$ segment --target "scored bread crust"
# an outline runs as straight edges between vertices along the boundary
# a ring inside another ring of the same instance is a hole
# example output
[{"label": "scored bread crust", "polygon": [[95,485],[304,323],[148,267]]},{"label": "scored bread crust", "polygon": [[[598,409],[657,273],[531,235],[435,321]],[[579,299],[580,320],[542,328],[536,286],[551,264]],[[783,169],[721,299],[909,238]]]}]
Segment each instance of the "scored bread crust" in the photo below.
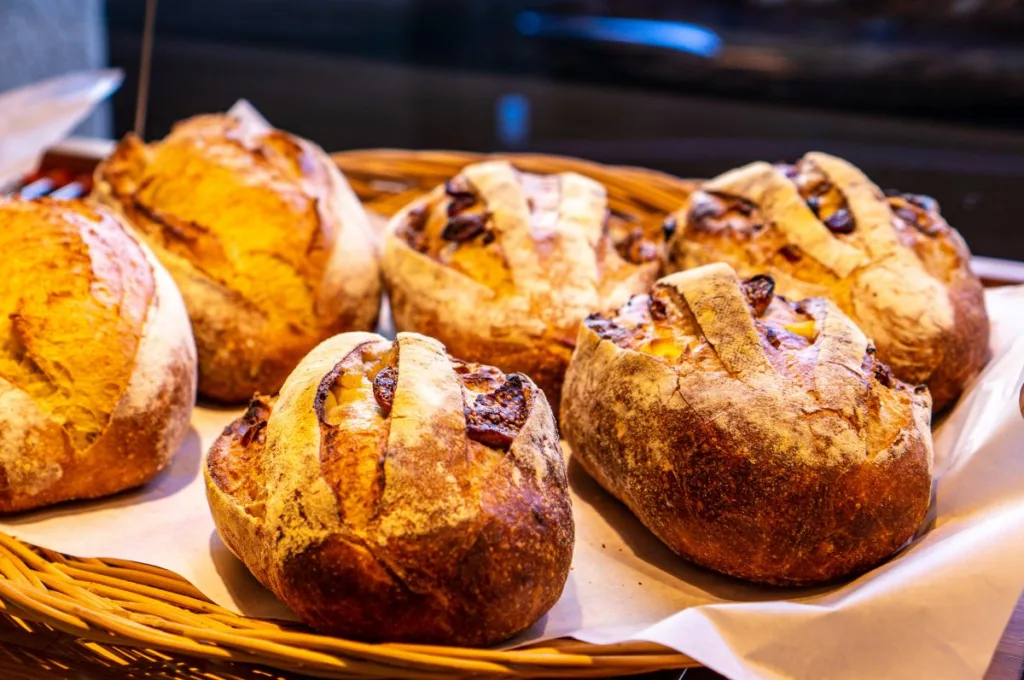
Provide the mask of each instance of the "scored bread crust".
[{"label": "scored bread crust", "polygon": [[[879,357],[891,366],[897,377],[912,384],[928,384],[936,411],[954,402],[968,381],[978,374],[988,358],[989,327],[981,282],[970,270],[970,252],[960,235],[946,224],[933,206],[922,216],[934,226],[932,233],[924,234],[902,218],[879,189],[858,169],[844,160],[821,153],[809,153],[799,162],[819,170],[844,198],[854,226],[849,233],[833,232],[800,195],[796,184],[778,167],[758,161],[709,180],[673,218],[679,226],[670,244],[670,269],[680,270],[720,261],[729,263],[743,279],[764,272],[774,277],[779,294],[794,298],[828,297],[856,322],[877,346]],[[739,219],[741,228],[708,229],[693,211],[708,195],[743,199],[754,211]]]},{"label": "scored bread crust", "polygon": [[[39,208],[50,212],[48,219],[80,219],[82,215],[105,223],[102,237],[111,250],[94,254],[93,266],[121,267],[124,277],[152,278],[153,292],[147,305],[127,383],[117,386],[121,394],[101,433],[85,448],[77,450],[59,422],[28,393],[0,375],[0,513],[17,512],[68,500],[95,498],[108,495],[151,481],[169,462],[187,434],[196,393],[196,350],[184,303],[172,279],[150,251],[112,212],[69,202],[56,209]],[[97,330],[82,319],[76,344],[85,344],[98,363],[117,359],[107,346],[88,347]],[[131,254],[119,262],[118,254],[134,248],[144,259],[149,271],[136,272],[128,268]],[[54,241],[38,244],[42,248],[62,248],[65,244]],[[51,290],[44,274],[37,283],[41,291]],[[99,297],[106,294],[102,283],[91,292]],[[8,294],[33,294],[22,289]],[[75,315],[64,321],[75,324]],[[40,205],[60,205],[43,201]]]},{"label": "scored bread crust", "polygon": [[[732,269],[721,263],[666,276],[657,286],[678,308],[678,319],[691,318],[694,351],[673,362],[599,336],[593,320],[582,326],[576,351],[566,374],[560,424],[573,455],[603,487],[626,504],[651,531],[677,553],[701,565],[748,580],[781,585],[798,585],[822,582],[867,569],[897,551],[923,521],[930,499],[932,454],[929,394],[889,379],[883,367],[873,376],[869,344],[863,333],[830,301],[806,300],[797,307],[813,320],[816,335],[806,347],[771,344],[788,331],[769,317],[755,319]],[[628,338],[635,332],[627,324],[612,331]]]},{"label": "scored bread crust", "polygon": [[[654,261],[633,265],[619,258],[603,230],[609,204],[603,185],[573,172],[544,176],[521,174],[507,161],[489,161],[467,166],[460,175],[474,190],[488,213],[496,244],[501,250],[511,283],[494,288],[411,247],[400,233],[413,211],[443,201],[445,186],[438,187],[422,202],[412,203],[393,217],[385,235],[382,269],[396,328],[439,338],[454,356],[528,374],[556,407],[560,400],[562,377],[571,355],[579,324],[592,310],[618,306],[633,294],[647,289],[657,276],[660,264]],[[556,204],[532,205],[523,181],[538,184],[552,180],[558,184]]]},{"label": "scored bread crust", "polygon": [[[369,330],[375,326],[380,304],[379,258],[376,233],[345,178],[322,150],[307,140],[225,115],[201,115],[178,124],[165,140],[148,145],[129,134],[96,170],[93,197],[119,211],[133,224],[170,272],[182,292],[192,320],[199,353],[199,393],[222,403],[248,400],[255,392],[274,393],[305,353],[325,338],[346,330]],[[202,189],[208,208],[197,218],[187,218],[197,198],[180,185],[187,181]],[[270,203],[268,207],[248,198],[254,193]],[[304,253],[296,251],[298,241],[306,244]],[[173,184],[173,196],[162,189]],[[215,172],[219,185],[210,185]]]},{"label": "scored bread crust", "polygon": [[[277,400],[255,401],[248,417],[235,422],[213,445],[204,472],[209,502],[219,534],[235,555],[306,623],[323,631],[362,639],[476,645],[498,642],[530,626],[557,601],[568,574],[574,533],[565,469],[551,412],[541,391],[524,377],[523,384],[532,397],[527,417],[505,452],[485,446],[467,436],[466,396],[444,347],[434,339],[402,332],[394,344],[372,333],[346,333],[325,341],[306,356],[285,383]],[[357,354],[384,357],[393,352],[397,380],[390,415],[377,411],[371,395],[357,419],[369,429],[342,435],[349,457],[341,461],[330,452],[331,435],[323,405],[334,382],[360,376],[345,368]]]}]

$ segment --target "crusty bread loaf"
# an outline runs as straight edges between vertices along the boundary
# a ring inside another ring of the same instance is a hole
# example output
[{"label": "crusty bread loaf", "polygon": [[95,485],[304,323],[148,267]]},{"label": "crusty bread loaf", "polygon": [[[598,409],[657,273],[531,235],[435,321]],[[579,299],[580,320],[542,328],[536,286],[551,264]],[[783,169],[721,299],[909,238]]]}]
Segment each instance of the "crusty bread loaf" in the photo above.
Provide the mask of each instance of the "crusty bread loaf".
[{"label": "crusty bread loaf", "polygon": [[937,411],[951,404],[987,361],[989,328],[981,282],[969,269],[970,254],[960,235],[943,220],[933,199],[901,193],[886,197],[860,170],[841,159],[820,153],[809,153],[793,166],[753,163],[710,180],[691,196],[688,205],[672,218],[677,229],[670,245],[673,269],[684,269],[720,261],[730,263],[742,278],[765,272],[773,277],[779,293],[790,298],[828,297],[853,319],[877,346],[879,359],[889,364],[897,377],[912,384],[928,384]]},{"label": "crusty bread loaf", "polygon": [[0,391],[0,512],[13,512],[67,500],[104,496],[151,480],[169,461],[186,434],[195,397],[196,364],[195,347],[182,299],[171,278],[143,244],[139,244],[113,213],[75,201],[0,200]]},{"label": "crusty bread loaf", "polygon": [[147,146],[130,134],[96,170],[95,195],[124,214],[167,267],[182,291],[193,323],[199,354],[199,391],[204,397],[225,402],[247,401],[255,392],[274,393],[301,358],[321,340],[346,330],[372,330],[381,304],[376,237],[362,208],[342,175],[319,147],[295,136],[223,115],[207,115],[180,122],[166,139]]},{"label": "crusty bread loaf", "polygon": [[771,278],[761,276],[741,285],[727,264],[715,264],[661,278],[650,296],[637,296],[614,316],[595,315],[585,322],[566,376],[560,423],[573,455],[602,486],[626,504],[649,529],[677,553],[701,565],[748,580],[789,586],[822,582],[867,569],[892,554],[914,533],[927,512],[931,486],[930,398],[925,387],[912,388],[894,378],[861,331],[832,303],[820,298],[791,303],[773,295]]},{"label": "crusty bread loaf", "polygon": [[363,639],[477,645],[500,641],[530,626],[556,602],[566,580],[571,559],[574,530],[564,465],[551,412],[542,392],[526,377],[452,359],[437,340],[402,332],[394,343],[374,334],[348,333],[329,339],[312,351],[288,378],[277,399],[255,399],[246,415],[227,428],[211,449],[205,469],[208,497],[218,532],[230,549],[305,622],[322,631]]},{"label": "crusty bread loaf", "polygon": [[506,161],[490,161],[467,166],[462,173],[397,214],[390,223],[385,242],[382,266],[397,329],[438,337],[455,356],[527,374],[544,390],[550,403],[559,404],[561,381],[574,344],[579,323],[593,310],[621,304],[631,294],[648,289],[660,270],[661,245],[644,236],[644,229],[609,213],[605,187],[590,179],[574,173],[541,176],[518,171]]}]

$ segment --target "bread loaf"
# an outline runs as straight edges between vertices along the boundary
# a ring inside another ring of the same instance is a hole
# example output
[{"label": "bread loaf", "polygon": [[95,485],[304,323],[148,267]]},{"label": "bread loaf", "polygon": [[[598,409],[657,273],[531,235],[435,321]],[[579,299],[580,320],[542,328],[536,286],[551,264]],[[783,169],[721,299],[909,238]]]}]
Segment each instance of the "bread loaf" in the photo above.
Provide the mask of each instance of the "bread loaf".
[{"label": "bread loaf", "polygon": [[879,359],[889,364],[897,377],[912,384],[928,384],[937,411],[951,404],[987,361],[989,328],[981,283],[969,268],[970,254],[959,234],[942,219],[936,202],[928,197],[890,192],[888,198],[861,171],[844,160],[820,153],[809,153],[794,165],[751,164],[711,179],[691,196],[687,206],[671,219],[676,231],[670,245],[672,269],[685,269],[720,261],[730,263],[742,278],[765,272],[773,277],[778,293],[791,298],[828,297],[856,322],[877,347]]},{"label": "bread loaf", "polygon": [[274,393],[301,358],[321,340],[346,330],[371,330],[375,325],[380,303],[379,267],[375,239],[363,209],[339,171],[319,147],[298,137],[224,115],[205,115],[177,124],[167,139],[147,145],[129,134],[96,170],[95,196],[125,215],[167,267],[183,293],[195,331],[199,355],[199,392],[207,398],[225,402],[247,401],[255,392]]},{"label": "bread loaf", "polygon": [[661,245],[645,237],[643,229],[609,213],[605,187],[574,172],[543,176],[520,172],[506,161],[490,161],[467,166],[463,172],[395,216],[388,229],[383,258],[383,271],[397,329],[427,334],[442,341],[453,354],[466,360],[492,364],[506,371],[526,373],[544,390],[550,403],[558,405],[562,378],[574,344],[579,323],[594,309],[619,305],[632,294],[647,289],[659,273]]},{"label": "bread loaf", "polygon": [[195,397],[196,362],[194,341],[180,295],[166,271],[109,211],[76,201],[0,200],[0,347],[0,512],[20,511],[71,499],[95,498],[145,483],[166,466],[186,434]]},{"label": "bread loaf", "polygon": [[627,505],[650,530],[677,553],[701,565],[751,581],[783,585],[819,583],[868,569],[898,550],[923,521],[930,499],[932,454],[929,395],[925,387],[911,387],[894,378],[863,333],[830,301],[815,298],[793,303],[774,295],[772,278],[761,275],[742,284],[726,264],[714,264],[660,279],[650,295],[637,296],[615,314],[591,316],[584,324],[566,376],[560,423],[573,455],[602,486]]},{"label": "bread loaf", "polygon": [[322,631],[359,639],[469,645],[493,644],[529,627],[556,602],[568,575],[574,532],[565,471],[552,415],[542,392],[527,377],[453,359],[437,340],[401,332],[395,342],[367,333],[349,333],[327,340],[306,357],[287,380],[277,399],[256,398],[245,416],[227,428],[211,449],[205,471],[209,503],[221,538],[249,569],[306,623]]}]

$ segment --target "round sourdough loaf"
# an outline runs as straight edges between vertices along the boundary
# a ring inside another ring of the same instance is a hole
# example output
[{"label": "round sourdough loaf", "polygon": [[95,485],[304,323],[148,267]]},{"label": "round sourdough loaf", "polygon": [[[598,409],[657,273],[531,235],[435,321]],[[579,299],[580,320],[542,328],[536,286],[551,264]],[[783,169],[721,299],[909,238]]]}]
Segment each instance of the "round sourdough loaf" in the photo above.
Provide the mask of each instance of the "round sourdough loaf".
[{"label": "round sourdough loaf", "polygon": [[166,139],[147,145],[129,134],[96,170],[95,196],[127,217],[171,273],[182,292],[194,327],[199,357],[199,392],[206,398],[226,402],[248,401],[255,392],[275,393],[301,358],[320,341],[342,331],[374,328],[381,300],[376,237],[362,208],[343,176],[318,146],[287,133],[223,115],[203,115],[177,124]]},{"label": "round sourdough loaf", "polygon": [[169,461],[187,432],[195,395],[197,355],[181,296],[167,272],[112,212],[78,201],[41,201],[0,200],[0,331],[0,512],[18,511],[66,500],[99,497],[138,485],[152,479]]},{"label": "round sourdough loaf", "polygon": [[486,646],[528,628],[558,600],[567,577],[572,554],[574,530],[565,469],[551,411],[542,392],[527,377],[453,359],[437,340],[402,332],[394,343],[368,333],[347,333],[329,339],[313,350],[287,379],[277,399],[255,398],[245,416],[234,422],[212,446],[205,469],[208,500],[221,538],[255,575],[309,625],[329,633],[370,640]]},{"label": "round sourdough loaf", "polygon": [[676,229],[671,244],[671,269],[685,269],[715,262],[728,262],[743,279],[763,272],[773,277],[778,293],[791,298],[826,297],[839,305],[877,346],[879,359],[889,364],[897,377],[911,384],[928,384],[936,411],[954,403],[967,381],[976,376],[987,361],[989,328],[981,282],[970,270],[970,254],[961,236],[942,219],[936,202],[930,197],[882,191],[854,166],[841,159],[821,153],[808,153],[793,166],[756,162],[709,180],[668,223]]},{"label": "round sourdough loaf", "polygon": [[787,586],[824,582],[871,567],[900,549],[923,521],[930,501],[932,453],[929,396],[925,387],[913,388],[895,379],[860,330],[833,303],[817,298],[792,303],[773,295],[773,280],[763,275],[741,284],[729,266],[718,263],[661,278],[650,295],[637,296],[614,315],[594,315],[585,322],[566,376],[560,423],[573,455],[602,486],[626,504],[649,529],[677,553],[701,565],[748,580]]},{"label": "round sourdough loaf", "polygon": [[659,273],[662,244],[638,226],[609,213],[606,191],[600,183],[575,173],[539,175],[521,172],[505,161],[490,161],[466,166],[461,173],[400,212],[392,219],[385,239],[383,272],[397,329],[425,334],[440,339],[455,356],[530,375],[557,408],[563,375],[571,354],[580,322],[593,310],[618,306],[632,294],[647,290]]}]

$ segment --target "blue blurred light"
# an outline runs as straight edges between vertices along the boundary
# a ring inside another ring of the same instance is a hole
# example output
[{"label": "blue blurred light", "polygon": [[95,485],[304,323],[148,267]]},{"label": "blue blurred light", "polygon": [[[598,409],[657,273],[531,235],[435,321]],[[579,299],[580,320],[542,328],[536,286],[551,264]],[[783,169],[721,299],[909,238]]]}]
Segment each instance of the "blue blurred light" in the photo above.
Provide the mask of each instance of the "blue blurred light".
[{"label": "blue blurred light", "polygon": [[499,97],[496,103],[497,136],[503,145],[510,146],[518,146],[522,144],[528,139],[530,130],[530,101],[524,94],[512,93]]},{"label": "blue blurred light", "polygon": [[542,14],[534,12],[523,12],[516,17],[515,26],[522,35],[572,38],[650,46],[675,50],[710,58],[717,56],[723,46],[720,36],[710,29],[690,23],[653,20],[589,16],[566,16]]},{"label": "blue blurred light", "polygon": [[529,11],[520,13],[516,18],[515,23],[516,28],[522,35],[537,35],[541,29],[543,24],[543,18],[536,12]]}]

